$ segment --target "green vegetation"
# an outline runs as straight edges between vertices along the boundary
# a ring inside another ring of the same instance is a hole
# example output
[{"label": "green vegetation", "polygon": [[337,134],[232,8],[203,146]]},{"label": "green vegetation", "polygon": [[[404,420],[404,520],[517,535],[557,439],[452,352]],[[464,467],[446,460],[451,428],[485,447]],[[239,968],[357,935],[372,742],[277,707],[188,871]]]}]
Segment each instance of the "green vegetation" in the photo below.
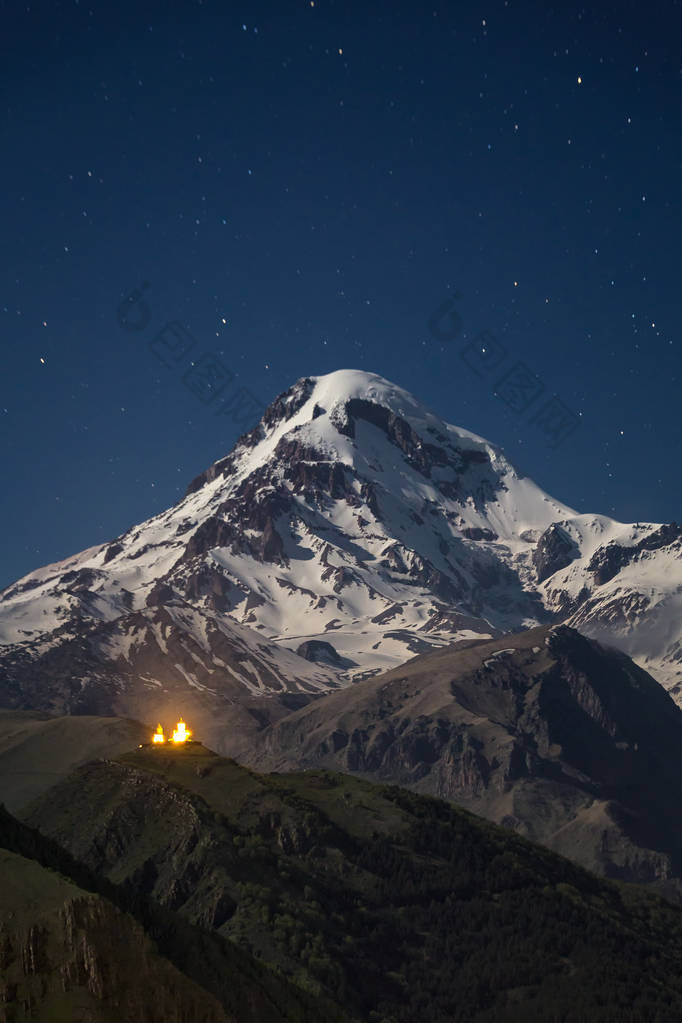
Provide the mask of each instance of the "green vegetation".
[{"label": "green vegetation", "polygon": [[[15,819],[0,804],[0,859],[3,869],[3,892],[0,898],[0,938],[3,932],[2,921],[20,914],[24,931],[43,921],[46,911],[62,909],[65,901],[79,893],[95,893],[121,911],[135,918],[160,954],[187,978],[215,997],[230,1018],[239,1023],[318,1023],[322,1019],[335,1023],[348,1023],[347,1017],[336,1007],[299,990],[288,981],[215,932],[206,931],[145,896],[135,884],[117,885],[94,873],[51,839]],[[43,1005],[41,1020],[56,1020],[49,1005]],[[93,1019],[109,1020],[100,1003]],[[24,1019],[17,1006],[8,1023]],[[133,1013],[131,1019],[143,1018]],[[11,853],[18,854],[13,863]],[[112,1022],[118,1017],[114,1011]]]},{"label": "green vegetation", "polygon": [[[242,952],[270,964],[312,997],[329,998],[353,1017],[370,1023],[552,1021],[601,1023],[679,1020],[682,1016],[682,912],[652,894],[601,880],[559,856],[438,800],[324,771],[262,776],[196,746],[183,750],[140,750],[112,762],[86,765],[34,806],[27,818],[60,841],[92,869],[118,881],[144,901],[149,898],[237,943]],[[334,1019],[326,1009],[318,1019]]]},{"label": "green vegetation", "polygon": [[219,1002],[160,956],[138,923],[99,896],[83,891],[54,872],[5,849],[0,849],[0,981],[0,1015],[4,1023],[71,1023],[82,1020],[100,1023],[137,1023],[142,1018],[148,1023],[238,1023],[225,1013]]},{"label": "green vegetation", "polygon": [[83,716],[55,717],[40,712],[0,709],[0,801],[13,813],[46,791],[78,766],[97,757],[120,755],[148,739],[149,730],[138,722],[123,718]]}]

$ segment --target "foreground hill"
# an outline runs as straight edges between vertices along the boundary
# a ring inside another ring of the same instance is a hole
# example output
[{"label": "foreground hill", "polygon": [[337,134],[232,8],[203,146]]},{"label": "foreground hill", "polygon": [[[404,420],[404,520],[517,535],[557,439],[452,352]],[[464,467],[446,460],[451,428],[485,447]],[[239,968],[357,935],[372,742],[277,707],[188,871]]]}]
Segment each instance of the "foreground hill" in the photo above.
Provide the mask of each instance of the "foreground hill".
[{"label": "foreground hill", "polygon": [[0,938],[2,945],[0,979],[0,1000],[2,1019],[17,1023],[73,1023],[76,1019],[100,1023],[180,1023],[237,1023],[234,1017],[226,1014],[216,1000],[160,956],[139,925],[104,899],[83,890],[35,862],[0,848]]},{"label": "foreground hill", "polygon": [[577,514],[518,472],[498,447],[435,416],[405,390],[374,374],[351,370],[300,379],[269,406],[262,419],[227,455],[198,476],[178,504],[110,541],[28,574],[0,594],[0,706],[65,713],[112,714],[142,718],[189,715],[215,749],[232,753],[232,737],[253,722],[234,708],[253,699],[276,716],[287,693],[304,700],[399,665],[413,654],[459,640],[494,636],[545,622],[570,621],[587,634],[607,639],[631,654],[674,694],[681,682],[682,529],[674,524],[620,523],[599,514]]},{"label": "foreground hill", "polygon": [[206,932],[146,897],[139,885],[115,885],[77,861],[57,843],[26,826],[0,806],[0,1015],[4,1023],[23,1023],[33,1019],[45,1023],[139,1023],[305,1023],[350,1023],[344,1013],[328,1001],[322,1001],[299,989],[215,932]]},{"label": "foreground hill", "polygon": [[239,757],[253,766],[266,770],[335,769],[402,785],[449,800],[514,829],[607,876],[658,884],[672,894],[682,876],[682,777],[678,768],[682,741],[682,712],[651,677],[623,654],[584,637],[566,626],[546,626],[487,642],[483,641],[417,656],[407,664],[354,687],[325,696],[273,725],[243,749]]},{"label": "foreground hill", "polygon": [[679,1020],[682,1009],[682,912],[652,895],[604,881],[555,854],[439,800],[327,772],[261,776],[194,744],[182,749],[142,749],[113,761],[88,764],[50,790],[24,816],[98,874],[135,890],[272,963],[303,986],[331,998],[357,1020],[437,1023],[563,1020],[599,1023]]},{"label": "foreground hill", "polygon": [[148,740],[150,730],[137,721],[108,717],[77,716],[56,718],[44,713],[17,711],[0,711],[0,801],[11,810],[15,810],[41,794],[76,767],[94,758],[117,756]]}]

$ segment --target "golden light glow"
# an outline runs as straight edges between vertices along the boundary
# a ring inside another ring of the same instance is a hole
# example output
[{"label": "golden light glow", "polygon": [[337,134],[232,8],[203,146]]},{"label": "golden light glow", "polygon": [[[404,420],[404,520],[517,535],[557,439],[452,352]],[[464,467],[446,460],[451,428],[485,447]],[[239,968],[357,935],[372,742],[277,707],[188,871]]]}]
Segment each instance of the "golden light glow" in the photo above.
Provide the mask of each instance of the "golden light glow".
[{"label": "golden light glow", "polygon": [[158,724],[156,731],[153,736],[152,742],[157,744],[165,742],[165,738],[161,724]]},{"label": "golden light glow", "polygon": [[172,734],[172,743],[184,743],[192,733],[186,729],[186,726],[182,718],[178,722],[175,729]]}]

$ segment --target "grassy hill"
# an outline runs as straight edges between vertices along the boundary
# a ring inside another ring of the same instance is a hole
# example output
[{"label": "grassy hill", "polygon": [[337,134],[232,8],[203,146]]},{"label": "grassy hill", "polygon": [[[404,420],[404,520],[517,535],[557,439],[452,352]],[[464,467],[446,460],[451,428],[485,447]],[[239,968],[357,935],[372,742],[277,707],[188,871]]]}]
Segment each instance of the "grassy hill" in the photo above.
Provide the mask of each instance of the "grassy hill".
[{"label": "grassy hill", "polygon": [[148,740],[149,729],[136,721],[122,718],[85,716],[77,717],[55,717],[35,711],[9,711],[0,709],[0,801],[13,811],[40,795],[79,765],[95,758],[116,756]]},{"label": "grassy hill", "polygon": [[608,1021],[670,1021],[682,1019],[682,912],[649,893],[602,880],[553,853],[437,799],[321,770],[289,775],[259,775],[194,744],[182,749],[141,749],[111,761],[84,765],[31,806],[26,819],[67,847],[89,869],[234,942],[244,952],[270,963],[313,996],[328,997],[354,1018],[372,1023],[550,1021],[604,1023]]},{"label": "grassy hill", "polygon": [[0,805],[0,1016],[4,1023],[22,1023],[26,1019],[57,1023],[85,1020],[94,1023],[210,1023],[292,1023],[350,1023],[346,1015],[330,1003],[299,990],[287,980],[214,931],[206,931],[147,897],[136,884],[115,885],[75,859],[57,843],[16,819]]},{"label": "grassy hill", "polygon": [[132,918],[116,909],[109,901],[85,891],[33,861],[0,848],[0,874],[4,882],[0,888],[0,999],[3,1020],[13,1023],[73,1023],[76,1019],[103,1023],[137,1023],[141,1018],[150,1023],[183,1023],[189,1019],[201,1023],[237,1023],[235,1017],[226,1015],[218,1001],[160,956],[140,926]]}]

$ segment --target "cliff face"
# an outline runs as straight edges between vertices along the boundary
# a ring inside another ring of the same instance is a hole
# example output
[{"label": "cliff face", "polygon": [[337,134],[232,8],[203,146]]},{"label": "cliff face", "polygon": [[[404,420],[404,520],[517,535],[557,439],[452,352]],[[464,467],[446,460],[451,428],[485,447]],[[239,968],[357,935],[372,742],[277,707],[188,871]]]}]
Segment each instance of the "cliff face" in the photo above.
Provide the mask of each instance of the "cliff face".
[{"label": "cliff face", "polygon": [[4,879],[0,897],[0,1020],[4,1023],[21,1023],[26,1020],[56,1023],[78,1020],[82,1023],[140,1023],[236,1023],[225,1014],[218,1002],[161,957],[137,923],[101,897],[85,892],[32,861],[0,849],[0,873]]}]

